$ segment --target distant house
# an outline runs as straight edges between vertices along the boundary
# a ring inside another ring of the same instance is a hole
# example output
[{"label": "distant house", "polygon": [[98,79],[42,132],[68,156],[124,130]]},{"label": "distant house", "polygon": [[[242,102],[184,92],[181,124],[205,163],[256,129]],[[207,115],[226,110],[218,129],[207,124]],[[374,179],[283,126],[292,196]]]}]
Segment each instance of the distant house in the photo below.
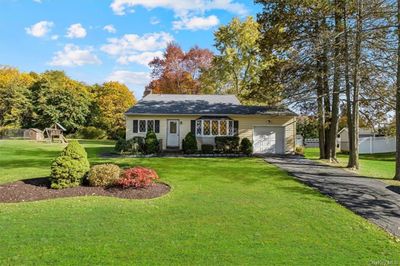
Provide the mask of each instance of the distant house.
[{"label": "distant house", "polygon": [[[344,128],[338,132],[338,145],[341,151],[348,152],[349,150],[349,135],[348,128]],[[383,136],[378,134],[371,128],[359,128],[359,139],[373,137],[378,137]]]},{"label": "distant house", "polygon": [[195,133],[199,148],[201,144],[214,144],[215,136],[237,136],[241,138],[248,138],[253,144],[254,153],[265,153],[282,154],[294,152],[296,135],[296,114],[288,109],[284,108],[261,106],[249,106],[241,105],[238,99],[233,95],[195,95],[149,94],[126,112],[126,138],[130,139],[136,136],[145,136],[148,131],[154,131],[158,138],[162,140],[162,150],[174,149],[178,150],[182,148],[182,141],[188,132]]}]

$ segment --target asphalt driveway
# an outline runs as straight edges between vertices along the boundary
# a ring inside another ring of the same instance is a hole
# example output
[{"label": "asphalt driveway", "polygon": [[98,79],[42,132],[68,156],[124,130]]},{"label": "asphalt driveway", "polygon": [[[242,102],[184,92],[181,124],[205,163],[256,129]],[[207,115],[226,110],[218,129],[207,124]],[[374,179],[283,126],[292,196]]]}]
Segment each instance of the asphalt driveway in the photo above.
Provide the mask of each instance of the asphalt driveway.
[{"label": "asphalt driveway", "polygon": [[344,206],[379,226],[390,233],[400,238],[400,191],[396,190],[397,188],[388,185],[381,181],[374,179],[362,177],[340,168],[333,167],[300,157],[295,156],[293,157],[269,157],[265,158],[266,161],[273,164],[286,171],[302,182],[317,189],[322,193],[331,197]]}]

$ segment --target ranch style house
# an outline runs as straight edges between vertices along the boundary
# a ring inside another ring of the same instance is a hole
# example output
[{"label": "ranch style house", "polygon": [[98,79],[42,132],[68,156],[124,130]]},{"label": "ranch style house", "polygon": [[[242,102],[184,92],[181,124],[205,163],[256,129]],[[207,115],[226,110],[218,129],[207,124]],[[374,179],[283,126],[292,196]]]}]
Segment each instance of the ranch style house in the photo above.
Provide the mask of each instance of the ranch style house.
[{"label": "ranch style house", "polygon": [[194,132],[199,147],[203,144],[214,144],[215,136],[237,136],[241,138],[248,138],[253,144],[253,153],[258,154],[286,154],[295,152],[296,126],[296,114],[287,108],[260,106],[252,106],[242,105],[234,95],[188,95],[166,94],[148,94],[125,113],[126,119],[126,138],[130,139],[136,136],[145,137],[148,130],[156,133],[158,139],[162,139],[162,150],[178,150],[182,148],[182,141],[188,132]]}]

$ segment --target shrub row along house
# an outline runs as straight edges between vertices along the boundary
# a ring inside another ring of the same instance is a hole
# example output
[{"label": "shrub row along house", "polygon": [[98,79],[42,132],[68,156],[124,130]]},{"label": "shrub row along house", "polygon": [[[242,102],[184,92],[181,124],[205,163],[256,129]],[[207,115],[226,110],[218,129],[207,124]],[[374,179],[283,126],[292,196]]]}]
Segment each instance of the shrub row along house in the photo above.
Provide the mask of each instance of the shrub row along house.
[{"label": "shrub row along house", "polygon": [[268,153],[277,154],[293,153],[295,149],[296,125],[296,114],[288,109],[275,107],[241,105],[235,95],[187,95],[165,94],[149,94],[126,112],[126,139],[128,140],[134,137],[145,137],[147,132],[153,131],[161,142],[162,150],[182,150],[182,141],[190,131],[196,136],[198,146],[206,144],[215,146],[215,136],[237,136],[241,139],[248,138],[253,144],[253,153],[258,154]]}]

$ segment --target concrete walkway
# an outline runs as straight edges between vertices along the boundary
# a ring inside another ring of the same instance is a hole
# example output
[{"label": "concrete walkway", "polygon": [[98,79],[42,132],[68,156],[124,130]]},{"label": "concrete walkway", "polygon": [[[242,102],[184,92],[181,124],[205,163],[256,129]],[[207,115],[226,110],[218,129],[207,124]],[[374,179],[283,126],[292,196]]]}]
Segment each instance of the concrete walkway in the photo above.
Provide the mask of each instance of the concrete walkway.
[{"label": "concrete walkway", "polygon": [[381,181],[374,179],[361,177],[346,170],[321,164],[317,162],[300,157],[295,156],[293,157],[269,157],[264,159],[269,162],[288,172],[303,183],[316,188],[322,193],[331,197],[344,206],[379,226],[390,233],[400,238],[400,192],[398,187],[390,186]]}]

